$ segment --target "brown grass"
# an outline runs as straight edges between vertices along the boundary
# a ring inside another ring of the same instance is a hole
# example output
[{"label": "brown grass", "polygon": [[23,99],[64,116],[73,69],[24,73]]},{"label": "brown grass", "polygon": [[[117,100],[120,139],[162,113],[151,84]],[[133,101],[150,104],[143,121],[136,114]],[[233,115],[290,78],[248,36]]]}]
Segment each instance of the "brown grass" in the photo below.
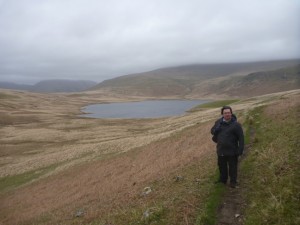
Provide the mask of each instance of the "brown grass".
[{"label": "brown grass", "polygon": [[1,211],[7,214],[3,222],[14,223],[18,223],[31,220],[38,217],[47,212],[52,212],[59,215],[62,220],[66,219],[75,212],[76,208],[84,207],[88,207],[88,214],[86,218],[100,216],[130,202],[140,194],[147,183],[163,178],[176,170],[194,162],[198,162],[205,155],[214,155],[214,147],[210,140],[208,131],[211,124],[204,124],[206,125],[192,127],[186,131],[174,136],[151,144],[126,154],[103,161],[94,162],[88,165],[79,166],[63,172],[57,175],[25,187],[20,191],[14,192],[2,199],[2,206]]},{"label": "brown grass", "polygon": [[[86,222],[109,215],[119,209],[136,204],[146,204],[139,198],[143,188],[154,182],[168,180],[176,171],[199,162],[203,165],[203,175],[199,175],[200,179],[206,173],[206,169],[215,167],[214,157],[215,153],[210,137],[209,130],[213,119],[219,117],[219,109],[210,109],[181,116],[161,119],[137,120],[109,120],[78,118],[79,108],[85,104],[104,101],[120,101],[139,100],[139,98],[131,99],[121,99],[114,96],[101,95],[93,93],[80,96],[50,95],[27,93],[12,93],[21,97],[13,99],[1,100],[0,107],[0,114],[9,115],[12,120],[9,124],[3,123],[0,128],[0,177],[8,177],[30,171],[35,172],[42,168],[57,164],[56,169],[40,179],[4,193],[0,194],[0,223],[7,224],[31,224],[36,221],[41,224],[51,224],[56,223],[71,224],[77,209],[84,208],[86,213],[84,218]],[[253,107],[287,95],[299,95],[299,91],[290,92],[264,96],[248,101],[238,103],[233,107],[241,115]],[[186,206],[180,213],[187,220],[193,210]],[[168,187],[157,192],[158,197],[166,195]],[[23,119],[16,124],[15,115],[22,116]],[[27,118],[37,118],[33,121]]]},{"label": "brown grass", "polygon": [[[100,157],[106,154],[125,152],[131,149],[145,145],[157,140],[167,137],[177,131],[201,121],[205,121],[212,117],[208,112],[202,115],[192,114],[186,117],[175,117],[163,119],[137,120],[107,120],[80,118],[75,116],[79,111],[80,106],[87,104],[85,99],[79,99],[76,101],[72,98],[64,96],[58,96],[36,94],[34,97],[32,93],[22,93],[19,98],[13,101],[1,102],[0,107],[0,114],[9,116],[8,123],[2,122],[0,143],[2,147],[0,153],[1,157],[0,164],[3,164],[0,171],[0,177],[10,176],[38,169],[42,167],[49,166],[57,162],[64,163],[68,166],[79,163],[77,161],[85,161]],[[91,97],[90,102],[96,101]],[[32,115],[37,119],[32,120]],[[23,107],[14,107],[18,105]],[[85,157],[81,158],[84,153]]]}]

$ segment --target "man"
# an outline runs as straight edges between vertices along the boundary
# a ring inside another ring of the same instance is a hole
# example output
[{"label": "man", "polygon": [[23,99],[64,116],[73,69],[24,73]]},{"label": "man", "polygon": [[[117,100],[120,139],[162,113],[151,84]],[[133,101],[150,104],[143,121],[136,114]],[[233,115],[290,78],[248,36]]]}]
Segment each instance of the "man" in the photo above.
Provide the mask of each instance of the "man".
[{"label": "man", "polygon": [[228,177],[228,172],[229,170],[230,183],[230,187],[235,188],[237,184],[237,172],[238,156],[243,155],[244,145],[244,136],[243,131],[241,125],[237,122],[237,118],[232,112],[232,108],[228,106],[222,106],[221,113],[222,117],[216,121],[214,125],[211,129],[211,133],[213,136],[213,141],[217,143],[218,167],[219,167],[220,175],[218,182],[226,184]]}]

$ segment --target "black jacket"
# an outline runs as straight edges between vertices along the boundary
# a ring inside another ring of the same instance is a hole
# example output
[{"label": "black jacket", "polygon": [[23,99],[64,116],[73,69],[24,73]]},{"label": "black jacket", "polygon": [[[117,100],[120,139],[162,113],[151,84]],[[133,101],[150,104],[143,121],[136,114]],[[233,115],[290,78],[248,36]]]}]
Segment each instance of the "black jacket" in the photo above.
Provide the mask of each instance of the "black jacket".
[{"label": "black jacket", "polygon": [[244,136],[243,131],[241,126],[237,121],[236,117],[233,113],[231,121],[227,122],[223,121],[223,117],[217,120],[214,125],[211,129],[211,134],[213,135],[213,139],[217,144],[217,154],[220,156],[224,156],[241,155],[243,154],[244,146]]}]

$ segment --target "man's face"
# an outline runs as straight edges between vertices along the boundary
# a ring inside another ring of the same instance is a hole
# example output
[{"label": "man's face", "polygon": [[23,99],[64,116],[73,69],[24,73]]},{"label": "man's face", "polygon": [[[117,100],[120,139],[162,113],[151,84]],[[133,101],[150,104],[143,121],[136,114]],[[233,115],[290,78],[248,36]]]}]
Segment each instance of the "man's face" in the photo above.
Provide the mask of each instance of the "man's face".
[{"label": "man's face", "polygon": [[231,109],[224,109],[223,112],[223,116],[226,121],[227,121],[231,120],[232,114],[230,110]]}]

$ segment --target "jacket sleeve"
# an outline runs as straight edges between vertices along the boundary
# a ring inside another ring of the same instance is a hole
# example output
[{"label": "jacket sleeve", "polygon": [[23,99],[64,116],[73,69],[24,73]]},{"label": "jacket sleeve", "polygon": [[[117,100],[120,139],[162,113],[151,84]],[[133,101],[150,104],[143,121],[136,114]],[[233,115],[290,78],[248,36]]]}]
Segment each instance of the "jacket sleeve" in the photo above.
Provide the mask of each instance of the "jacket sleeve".
[{"label": "jacket sleeve", "polygon": [[211,134],[213,135],[217,135],[217,134],[221,129],[221,121],[219,120],[217,120],[214,125],[211,129]]}]

